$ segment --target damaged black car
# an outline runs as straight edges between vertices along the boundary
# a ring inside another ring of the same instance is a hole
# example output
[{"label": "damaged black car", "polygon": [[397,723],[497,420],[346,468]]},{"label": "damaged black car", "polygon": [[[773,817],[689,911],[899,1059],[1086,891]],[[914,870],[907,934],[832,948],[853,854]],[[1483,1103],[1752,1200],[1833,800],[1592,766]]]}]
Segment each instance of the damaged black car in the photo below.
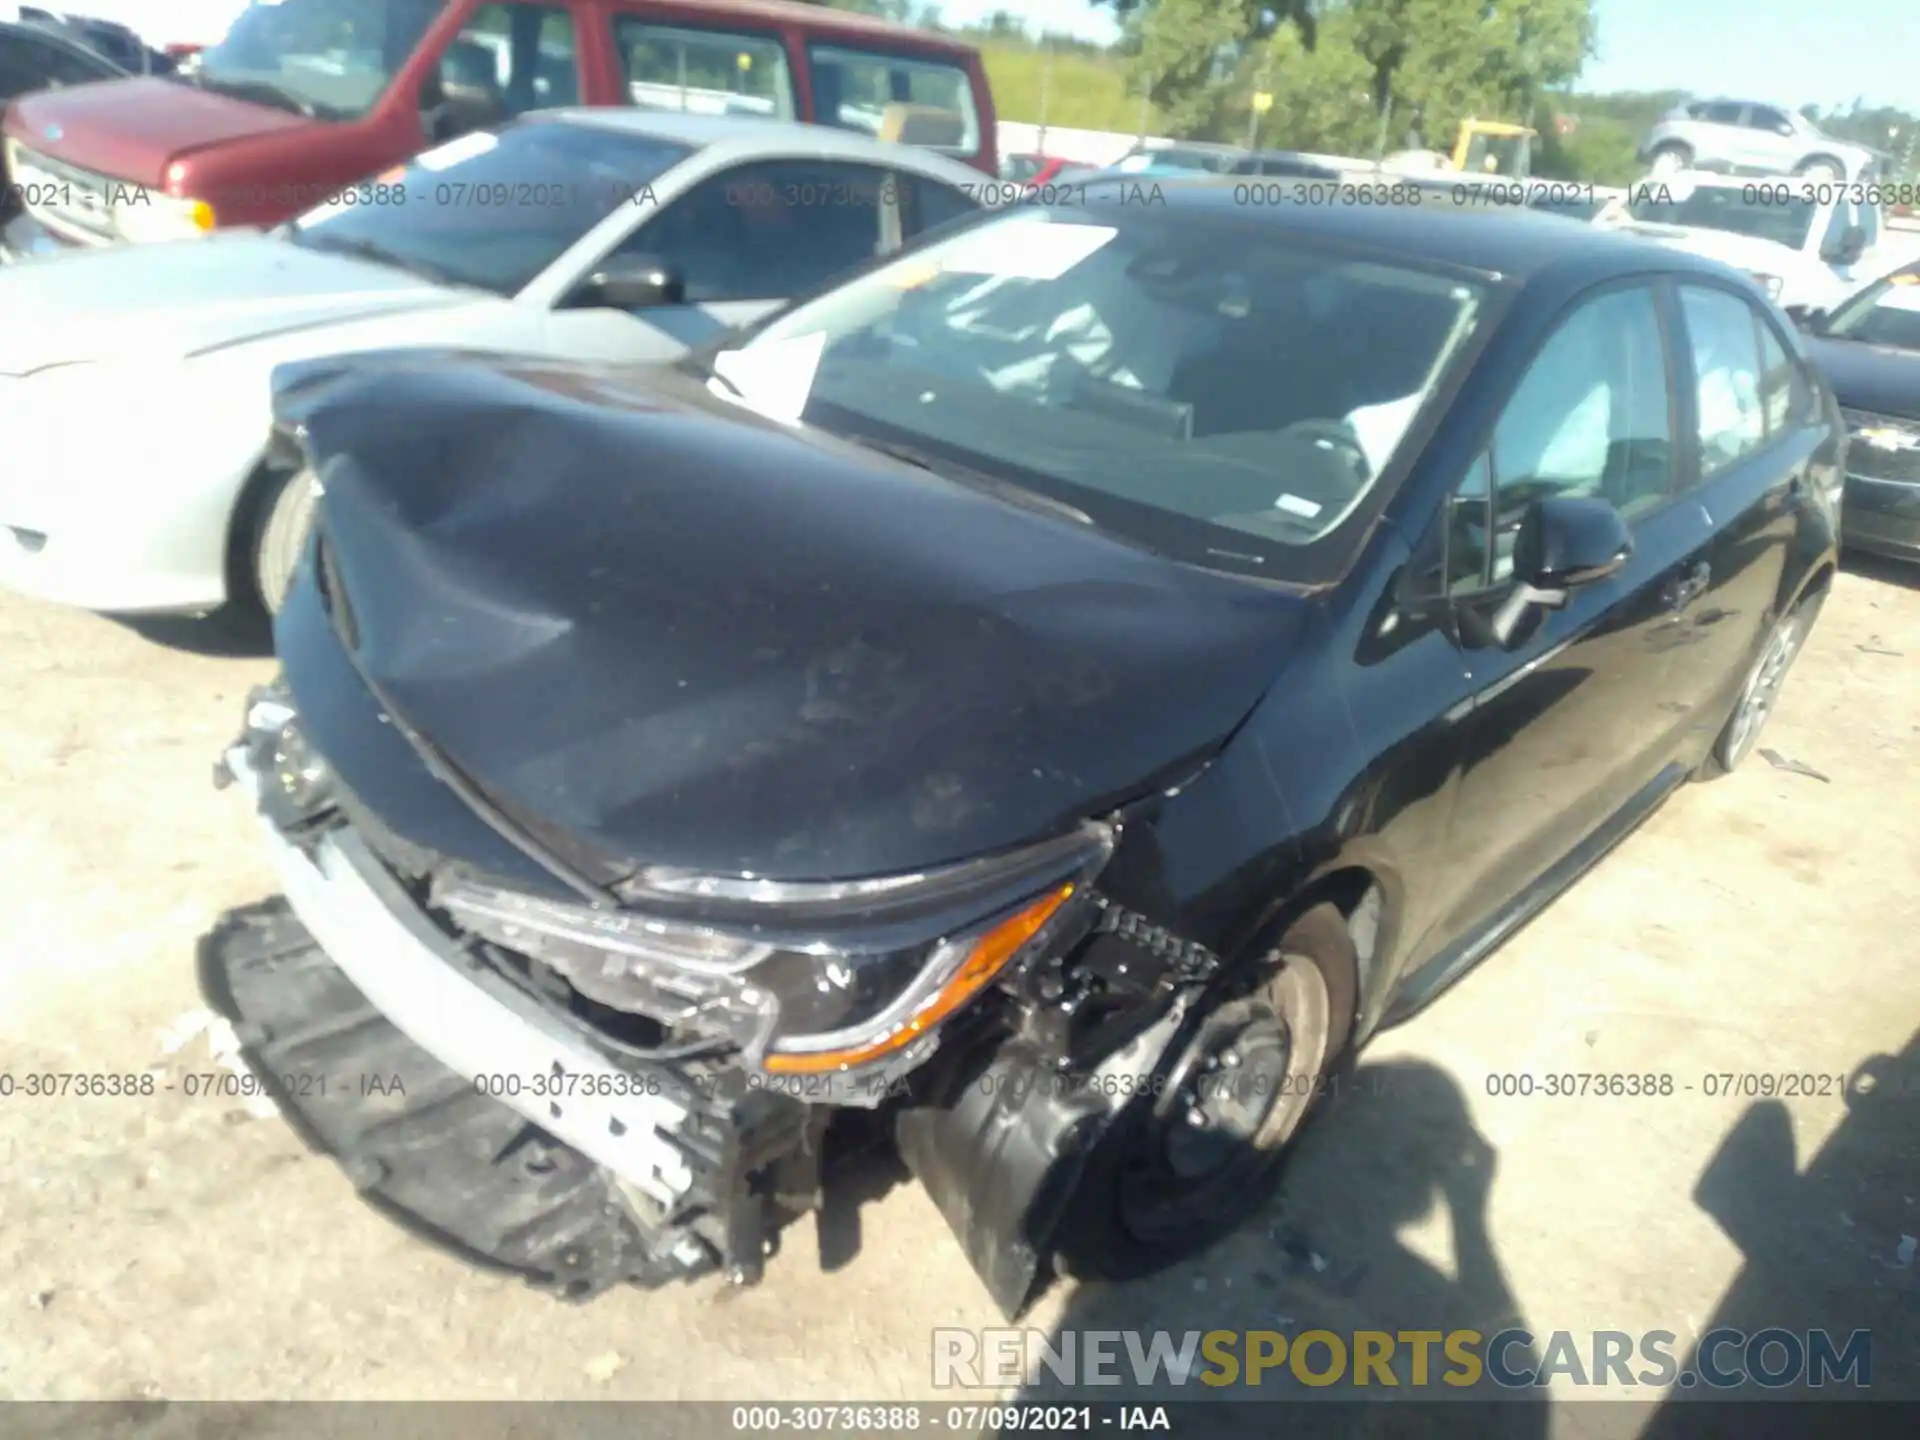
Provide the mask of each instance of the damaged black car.
[{"label": "damaged black car", "polygon": [[1751,750],[1831,579],[1845,429],[1780,313],[1743,278],[1705,261],[1532,215],[1236,208],[1226,187],[1197,182],[1152,205],[1089,186],[1085,204],[1001,210],[934,235],[679,367],[627,372],[492,356],[382,354],[282,371],[275,416],[322,491],[308,557],[275,627],[283,678],[257,694],[218,775],[254,797],[287,899],[234,914],[202,946],[202,979],[290,1118],[379,1204],[424,1232],[573,1297],[715,1271],[752,1283],[789,1222],[817,1207],[842,1135],[878,1136],[930,1192],[997,1303],[1016,1314],[1050,1274],[1137,1275],[1208,1243],[1247,1215],[1354,1048],[1469,969],[1690,777],[1727,772]]}]

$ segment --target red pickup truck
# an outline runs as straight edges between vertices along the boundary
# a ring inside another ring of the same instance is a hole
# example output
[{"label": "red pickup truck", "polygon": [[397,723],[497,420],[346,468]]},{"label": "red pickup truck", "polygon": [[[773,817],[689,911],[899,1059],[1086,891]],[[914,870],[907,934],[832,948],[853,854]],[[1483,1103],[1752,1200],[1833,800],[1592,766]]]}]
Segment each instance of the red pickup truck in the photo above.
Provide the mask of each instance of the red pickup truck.
[{"label": "red pickup truck", "polygon": [[5,117],[6,156],[26,212],[10,223],[0,247],[6,259],[69,246],[188,237],[217,227],[276,224],[328,200],[426,147],[533,109],[578,105],[638,105],[788,119],[861,130],[938,149],[997,174],[994,107],[977,50],[958,39],[791,0],[253,0],[225,36],[169,75],[135,77],[35,94],[14,102]]}]

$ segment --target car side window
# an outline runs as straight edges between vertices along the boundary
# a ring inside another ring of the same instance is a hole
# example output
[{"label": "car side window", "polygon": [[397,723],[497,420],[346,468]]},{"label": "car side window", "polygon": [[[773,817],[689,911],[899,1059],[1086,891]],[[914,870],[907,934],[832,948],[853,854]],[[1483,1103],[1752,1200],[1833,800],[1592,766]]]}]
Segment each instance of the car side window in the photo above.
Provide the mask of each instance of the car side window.
[{"label": "car side window", "polygon": [[1684,285],[1680,292],[1695,374],[1700,479],[1709,479],[1765,445],[1766,427],[1761,400],[1761,366],[1752,306],[1731,292]]},{"label": "car side window", "polygon": [[780,300],[808,291],[835,275],[895,248],[885,235],[892,208],[884,204],[891,173],[879,167],[831,161],[781,160],[747,163],[712,175],[669,203],[631,235],[614,253],[652,256],[676,266],[684,277],[687,303]]},{"label": "car side window", "polygon": [[1764,415],[1766,434],[1770,438],[1811,422],[1814,417],[1813,392],[1804,373],[1782,343],[1771,325],[1756,314],[1756,323],[1760,341],[1761,369],[1761,405]]},{"label": "car side window", "polygon": [[575,104],[579,100],[578,66],[574,20],[565,6],[527,3],[494,3],[481,6],[443,53],[439,66],[442,91],[457,103],[463,115],[480,125],[491,124],[532,110]]},{"label": "car side window", "polygon": [[1754,128],[1785,136],[1793,134],[1793,127],[1784,113],[1772,107],[1753,107],[1750,112],[1749,125]]},{"label": "car side window", "polygon": [[1663,333],[1654,293],[1642,286],[1608,292],[1579,306],[1550,336],[1515,389],[1494,428],[1491,446],[1457,488],[1448,517],[1447,589],[1459,594],[1500,584],[1512,575],[1513,545],[1523,516],[1532,501],[1559,494],[1607,499],[1629,520],[1660,505],[1672,490],[1671,396]]},{"label": "car side window", "polygon": [[1743,123],[1744,107],[1738,104],[1726,103],[1710,103],[1705,106],[1702,118],[1710,123],[1734,125]]},{"label": "car side window", "polygon": [[643,108],[792,120],[797,114],[786,49],[776,34],[746,30],[668,26],[627,16],[614,21],[615,48],[624,65],[629,101]]},{"label": "car side window", "polygon": [[904,238],[910,239],[966,215],[976,214],[982,207],[978,200],[960,189],[923,176],[907,172],[896,172],[896,182],[901,203]]}]

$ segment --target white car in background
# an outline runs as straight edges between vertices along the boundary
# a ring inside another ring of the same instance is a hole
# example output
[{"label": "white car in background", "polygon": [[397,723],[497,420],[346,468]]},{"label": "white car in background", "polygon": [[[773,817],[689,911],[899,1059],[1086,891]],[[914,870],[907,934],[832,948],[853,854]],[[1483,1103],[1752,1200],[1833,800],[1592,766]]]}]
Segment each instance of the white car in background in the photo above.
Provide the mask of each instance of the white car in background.
[{"label": "white car in background", "polygon": [[1739,179],[1713,173],[1682,172],[1648,177],[1630,188],[1625,199],[1604,211],[1598,222],[1644,236],[1664,245],[1713,258],[1748,273],[1783,308],[1806,312],[1827,311],[1896,262],[1884,245],[1885,220],[1871,187],[1802,178]]},{"label": "white car in background", "polygon": [[0,585],[102,612],[207,612],[232,599],[276,605],[297,562],[313,494],[269,452],[271,373],[282,363],[399,347],[455,348],[618,363],[665,362],[952,217],[977,211],[978,171],[934,153],[818,126],[596,107],[543,112],[447,143],[279,230],[218,232],[200,239],[69,252],[0,268]]}]

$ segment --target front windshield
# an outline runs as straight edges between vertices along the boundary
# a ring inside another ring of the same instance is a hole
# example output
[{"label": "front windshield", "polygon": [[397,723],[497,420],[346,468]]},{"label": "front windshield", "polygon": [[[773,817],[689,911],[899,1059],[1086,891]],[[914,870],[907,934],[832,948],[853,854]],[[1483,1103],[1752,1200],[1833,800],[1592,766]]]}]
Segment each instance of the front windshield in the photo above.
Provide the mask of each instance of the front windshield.
[{"label": "front windshield", "polygon": [[1867,289],[1835,313],[1825,328],[1826,334],[1867,344],[1920,352],[1920,268],[1893,273]]},{"label": "front windshield", "polygon": [[1005,211],[857,278],[788,314],[714,362],[720,386],[763,413],[925,456],[1074,508],[1091,522],[1191,562],[1285,578],[1302,567],[1287,557],[1326,538],[1358,507],[1393,460],[1405,433],[1477,322],[1481,290],[1429,272],[1319,248],[1246,218],[1138,209],[1080,208]]},{"label": "front windshield", "polygon": [[1625,207],[1632,221],[1713,229],[1776,242],[1798,251],[1806,244],[1817,208],[1809,197],[1786,194],[1786,187],[1765,187],[1757,201],[1746,198],[1754,186],[1702,185],[1689,191],[1654,182],[1638,187]]},{"label": "front windshield", "polygon": [[621,206],[653,207],[652,182],[693,152],[685,145],[609,127],[534,116],[495,132],[473,133],[421,154],[406,166],[305,215],[289,230],[292,241],[307,248],[362,255],[445,282],[511,295],[522,289],[592,228]]},{"label": "front windshield", "polygon": [[201,51],[182,78],[198,86],[326,120],[347,120],[366,115],[419,44],[427,29],[445,7],[447,0],[255,0],[235,18],[222,41]]}]

